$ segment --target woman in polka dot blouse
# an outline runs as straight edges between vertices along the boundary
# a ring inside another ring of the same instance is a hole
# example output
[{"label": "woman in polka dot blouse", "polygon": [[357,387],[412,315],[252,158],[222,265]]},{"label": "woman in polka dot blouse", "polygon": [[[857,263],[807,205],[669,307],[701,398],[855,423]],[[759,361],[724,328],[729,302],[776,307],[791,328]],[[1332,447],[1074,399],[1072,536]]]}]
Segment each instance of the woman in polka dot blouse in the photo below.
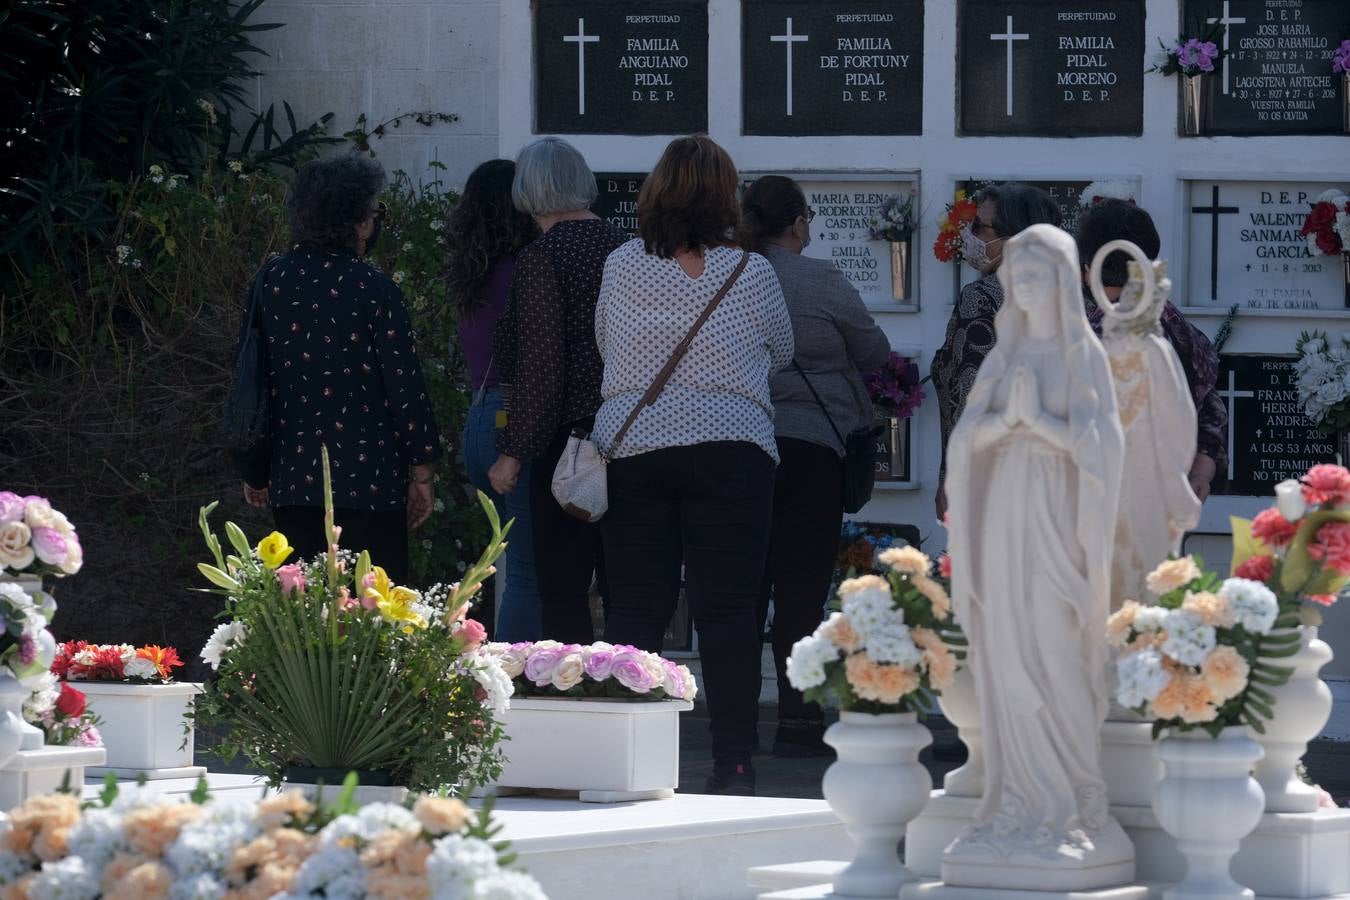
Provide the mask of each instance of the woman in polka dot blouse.
[{"label": "woman in polka dot blouse", "polygon": [[270,405],[270,440],[257,457],[239,461],[246,499],[255,506],[271,508],[277,527],[303,557],[324,551],[320,447],[328,446],[337,524],[342,527],[341,546],[355,551],[364,549],[399,582],[408,578],[408,531],[426,520],[432,508],[432,463],[443,453],[401,293],[394,283],[363,260],[379,235],[381,211],[377,199],[385,179],[380,165],[367,157],[347,156],[307,163],[296,175],[288,202],[294,247],[263,268],[260,323],[266,349]]},{"label": "woman in polka dot blouse", "polygon": [[736,170],[727,153],[705,135],[672,141],[638,196],[640,238],[624,244],[607,259],[595,319],[596,340],[604,363],[603,402],[595,422],[595,441],[612,455],[608,468],[609,510],[601,523],[610,589],[605,639],[658,652],[679,595],[682,567],[688,602],[699,637],[713,741],[714,772],[705,787],[709,793],[754,794],[754,775],[751,764],[760,686],[757,599],[768,547],[777,450],[769,385],[770,375],[793,359],[793,331],[779,282],[768,260],[754,253],[697,335],[656,402],[640,414],[620,445],[613,446],[617,431],[701,312],[736,270],[744,255],[733,239],[739,220]]}]

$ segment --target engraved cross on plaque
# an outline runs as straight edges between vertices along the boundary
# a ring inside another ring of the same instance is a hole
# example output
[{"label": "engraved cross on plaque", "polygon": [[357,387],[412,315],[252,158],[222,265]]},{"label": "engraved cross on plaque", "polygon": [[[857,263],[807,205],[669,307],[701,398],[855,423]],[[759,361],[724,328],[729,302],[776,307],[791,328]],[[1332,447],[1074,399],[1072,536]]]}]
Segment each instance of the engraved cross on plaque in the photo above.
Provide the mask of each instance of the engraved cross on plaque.
[{"label": "engraved cross on plaque", "polygon": [[1222,70],[1222,92],[1225,96],[1229,95],[1229,77],[1228,56],[1230,44],[1230,32],[1229,25],[1234,24],[1245,24],[1248,20],[1244,17],[1233,17],[1230,13],[1230,0],[1224,0],[1222,17],[1211,17],[1206,20],[1209,24],[1219,23],[1224,29],[1222,44],[1223,59],[1221,60]]},{"label": "engraved cross on plaque", "polygon": [[1006,42],[1006,116],[1012,116],[1013,110],[1013,42],[1019,40],[1029,40],[1029,33],[1013,33],[1013,17],[1008,14],[1007,19],[1006,32],[1002,34],[990,34],[990,40],[995,41],[1001,40]]},{"label": "engraved cross on plaque", "polygon": [[1216,183],[1212,188],[1212,200],[1210,206],[1191,206],[1191,213],[1208,213],[1211,217],[1211,300],[1217,300],[1218,251],[1219,245],[1219,216],[1223,214],[1237,214],[1241,210],[1235,206],[1219,206],[1219,187]]},{"label": "engraved cross on plaque", "polygon": [[584,48],[587,43],[598,42],[600,37],[592,35],[586,35],[584,28],[584,18],[578,18],[578,34],[563,37],[564,42],[578,43],[578,115],[585,115],[585,57]]},{"label": "engraved cross on plaque", "polygon": [[1227,478],[1231,481],[1234,477],[1234,468],[1235,414],[1236,400],[1242,398],[1251,398],[1255,396],[1254,391],[1237,391],[1236,386],[1235,372],[1230,369],[1228,373],[1227,389],[1215,392],[1226,400],[1228,425],[1227,442]]},{"label": "engraved cross on plaque", "polygon": [[804,42],[809,39],[809,35],[793,35],[793,17],[786,17],[786,23],[785,34],[770,36],[771,42],[785,43],[786,49],[786,116],[793,116],[793,43]]}]

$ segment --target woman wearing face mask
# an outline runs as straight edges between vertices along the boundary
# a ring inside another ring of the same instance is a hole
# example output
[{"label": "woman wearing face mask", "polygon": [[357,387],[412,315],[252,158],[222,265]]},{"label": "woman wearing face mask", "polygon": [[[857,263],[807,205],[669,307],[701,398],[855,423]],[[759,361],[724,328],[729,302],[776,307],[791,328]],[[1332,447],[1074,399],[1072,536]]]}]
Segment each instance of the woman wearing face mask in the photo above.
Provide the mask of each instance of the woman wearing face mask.
[{"label": "woman wearing face mask", "polygon": [[369,157],[345,156],[310,162],[297,172],[287,201],[293,248],[265,265],[257,277],[263,280],[257,320],[262,333],[270,398],[269,441],[255,458],[237,460],[249,504],[271,509],[277,527],[297,551],[295,559],[308,558],[325,550],[321,446],[329,451],[336,524],[342,528],[341,546],[355,551],[364,550],[398,582],[408,576],[408,530],[425,522],[433,506],[432,463],[443,453],[399,287],[363,260],[378,238],[383,210],[377,198],[386,180],[381,166]]},{"label": "woman wearing face mask", "polygon": [[984,189],[976,195],[977,211],[975,219],[963,235],[963,260],[982,276],[962,289],[950,319],[943,344],[934,355],[931,374],[939,406],[942,459],[936,501],[937,517],[943,519],[947,506],[944,484],[946,473],[948,440],[964,408],[967,396],[983,361],[995,345],[994,316],[1002,306],[1003,292],[996,274],[1003,258],[1005,241],[1034,224],[1060,225],[1060,210],[1048,194],[1039,188],[1019,183],[1005,183]]},{"label": "woman wearing face mask", "polygon": [[769,551],[761,597],[761,627],[773,598],[772,640],[778,680],[778,723],[772,750],[779,756],[825,755],[823,712],[817,704],[807,703],[786,679],[785,665],[793,644],[818,627],[829,592],[843,514],[843,445],[840,437],[871,422],[872,408],[859,371],[877,370],[888,360],[890,344],[845,276],[828,261],[801,256],[811,237],[812,211],[799,185],[790,178],[770,174],[755,181],[744,193],[742,228],[744,246],[767,257],[780,281],[794,332],[795,362],[774,375],[770,382],[776,443],[781,461],[776,473]]}]

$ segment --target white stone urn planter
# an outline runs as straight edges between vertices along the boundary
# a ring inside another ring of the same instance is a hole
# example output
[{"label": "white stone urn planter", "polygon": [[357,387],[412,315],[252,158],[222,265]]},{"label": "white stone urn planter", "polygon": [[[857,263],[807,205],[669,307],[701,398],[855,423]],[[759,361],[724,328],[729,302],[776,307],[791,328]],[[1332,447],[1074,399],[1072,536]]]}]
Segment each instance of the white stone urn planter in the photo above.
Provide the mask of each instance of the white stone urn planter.
[{"label": "white stone urn planter", "polygon": [[1252,900],[1254,892],[1238,883],[1231,877],[1230,864],[1242,841],[1260,822],[1264,807],[1263,790],[1250,773],[1253,765],[1262,757],[1261,747],[1251,738],[1245,725],[1225,728],[1215,739],[1202,730],[1166,734],[1159,742],[1155,750],[1165,769],[1164,779],[1154,787],[1152,807],[1160,826],[1176,840],[1177,849],[1186,861],[1186,873],[1182,881],[1163,890],[1165,900]]},{"label": "white stone urn planter", "polygon": [[1318,807],[1318,793],[1313,787],[1304,783],[1296,773],[1296,766],[1306,752],[1308,743],[1320,734],[1329,719],[1333,706],[1333,697],[1329,687],[1319,677],[1319,670],[1333,660],[1333,652],[1327,643],[1319,639],[1317,627],[1301,628],[1300,651],[1292,658],[1272,660],[1272,664],[1294,668],[1294,672],[1283,686],[1263,688],[1274,695],[1273,718],[1264,724],[1265,734],[1254,735],[1266,755],[1256,764],[1254,773],[1265,794],[1265,811],[1280,813],[1314,812]]},{"label": "white stone urn planter", "polygon": [[857,848],[854,858],[832,879],[835,894],[845,897],[895,898],[902,886],[919,878],[901,862],[897,851],[909,822],[923,810],[933,785],[929,773],[918,761],[919,752],[932,742],[929,728],[917,723],[915,713],[870,714],[844,711],[823,737],[837,752],[837,759],[826,771],[822,787],[826,801],[844,823]]},{"label": "white stone urn planter", "polygon": [[576,791],[583,802],[615,802],[672,797],[679,780],[679,714],[694,708],[692,702],[668,700],[630,702],[593,699],[513,698],[501,723],[508,740],[501,745],[507,761],[494,789],[510,789]]},{"label": "white stone urn planter", "polygon": [[0,767],[6,765],[22,747],[26,724],[22,716],[22,706],[30,692],[23,688],[14,676],[7,673],[0,675]]},{"label": "white stone urn planter", "polygon": [[91,775],[114,773],[121,777],[136,777],[142,774],[151,779],[195,777],[205,774],[205,768],[193,764],[194,733],[186,717],[193,698],[201,689],[199,684],[183,682],[163,684],[140,684],[76,680],[69,684],[86,694],[89,708],[102,719],[99,729],[107,754],[105,766],[88,770]]},{"label": "white stone urn planter", "polygon": [[980,712],[969,655],[957,670],[950,685],[940,693],[939,702],[942,713],[957,729],[959,738],[967,749],[968,757],[964,765],[944,775],[943,788],[948,796],[982,798],[984,787],[984,765],[980,726]]}]

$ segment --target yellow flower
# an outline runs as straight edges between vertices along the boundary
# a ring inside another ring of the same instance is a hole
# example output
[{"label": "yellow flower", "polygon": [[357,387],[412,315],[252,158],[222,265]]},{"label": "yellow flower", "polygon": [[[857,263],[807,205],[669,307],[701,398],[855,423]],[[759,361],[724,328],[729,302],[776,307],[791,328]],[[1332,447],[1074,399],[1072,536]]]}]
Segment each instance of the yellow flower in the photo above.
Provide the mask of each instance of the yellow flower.
[{"label": "yellow flower", "polygon": [[394,585],[383,568],[376,565],[367,577],[363,595],[366,600],[373,602],[383,618],[387,621],[408,623],[408,631],[411,627],[422,628],[427,627],[427,622],[412,606],[420,598],[416,592],[408,588]]},{"label": "yellow flower", "polygon": [[256,548],[260,558],[266,567],[270,569],[277,569],[294,551],[285,536],[279,532],[274,531],[262,539],[258,544]]}]

